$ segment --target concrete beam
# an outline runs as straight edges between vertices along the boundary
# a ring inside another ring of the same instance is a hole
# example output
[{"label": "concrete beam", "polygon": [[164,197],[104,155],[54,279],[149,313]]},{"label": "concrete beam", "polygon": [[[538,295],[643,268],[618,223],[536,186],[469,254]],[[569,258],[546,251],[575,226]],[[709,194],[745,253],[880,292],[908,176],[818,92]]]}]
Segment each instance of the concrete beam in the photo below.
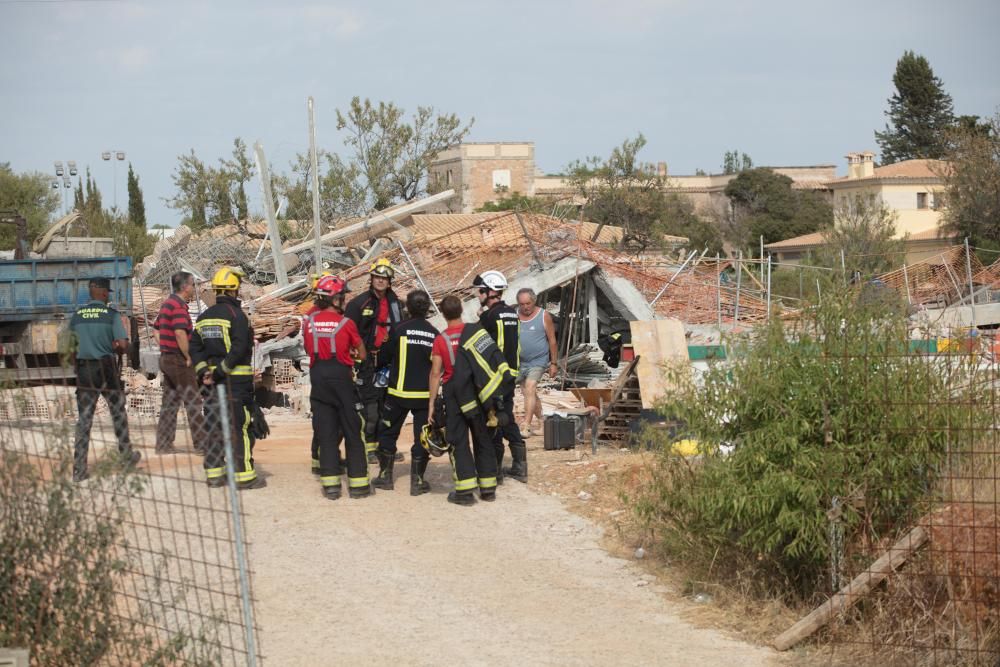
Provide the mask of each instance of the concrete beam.
[{"label": "concrete beam", "polygon": [[[505,301],[509,304],[514,305],[517,291],[524,287],[530,287],[537,293],[565,284],[573,280],[578,272],[580,276],[584,276],[595,268],[594,264],[588,260],[579,260],[575,257],[567,257],[548,266],[545,270],[541,271],[536,268],[528,269],[508,277],[508,289],[504,292]],[[463,302],[463,320],[467,322],[477,322],[480,305],[477,296]],[[443,331],[446,321],[438,314],[430,319],[431,324]]]},{"label": "concrete beam", "polygon": [[593,278],[597,286],[608,299],[621,316],[629,321],[643,321],[656,319],[655,313],[641,292],[627,279],[609,274],[601,270],[593,272]]}]

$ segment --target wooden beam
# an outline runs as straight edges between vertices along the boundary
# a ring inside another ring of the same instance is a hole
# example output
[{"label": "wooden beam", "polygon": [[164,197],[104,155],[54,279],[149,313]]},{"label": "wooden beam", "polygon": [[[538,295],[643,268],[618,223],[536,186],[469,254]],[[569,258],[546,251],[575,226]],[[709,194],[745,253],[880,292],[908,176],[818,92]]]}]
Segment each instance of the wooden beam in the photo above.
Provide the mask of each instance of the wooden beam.
[{"label": "wooden beam", "polygon": [[908,559],[910,555],[926,543],[929,537],[923,527],[918,526],[910,531],[869,567],[822,605],[800,620],[776,638],[773,644],[777,650],[784,651],[811,635],[836,615],[846,610],[855,604]]}]

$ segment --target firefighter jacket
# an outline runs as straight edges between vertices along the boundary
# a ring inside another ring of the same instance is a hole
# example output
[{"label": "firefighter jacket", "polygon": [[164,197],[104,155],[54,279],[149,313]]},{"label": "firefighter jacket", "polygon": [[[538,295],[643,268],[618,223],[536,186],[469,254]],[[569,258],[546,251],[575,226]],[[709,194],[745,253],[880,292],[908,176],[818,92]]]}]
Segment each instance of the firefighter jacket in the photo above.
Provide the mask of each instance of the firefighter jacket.
[{"label": "firefighter jacket", "polygon": [[480,315],[480,324],[491,335],[504,356],[513,377],[517,377],[519,367],[520,345],[519,341],[520,321],[515,309],[501,301],[494,304]]},{"label": "firefighter jacket", "polygon": [[386,356],[381,359],[390,368],[387,393],[400,399],[420,399],[425,403],[429,396],[429,379],[433,344],[439,333],[426,319],[416,318],[396,324],[389,342],[384,346]]},{"label": "firefighter jacket", "polygon": [[211,372],[213,382],[223,382],[227,377],[252,379],[253,375],[252,364],[253,332],[248,319],[242,310],[240,301],[234,297],[221,295],[216,298],[216,303],[201,314],[196,321],[190,344],[191,356],[199,379],[207,372]]},{"label": "firefighter jacket", "polygon": [[[344,312],[346,316],[355,322],[362,340],[370,353],[377,350],[384,345],[393,329],[402,320],[402,309],[396,294],[389,288],[384,298],[388,303],[386,319],[380,320],[381,300],[372,288],[348,301]],[[381,327],[382,334],[379,338],[378,331]],[[377,337],[381,344],[376,346]]]},{"label": "firefighter jacket", "polygon": [[462,413],[468,414],[474,413],[481,407],[492,407],[507,394],[513,391],[515,381],[508,364],[500,350],[490,335],[479,324],[466,324],[462,332],[453,364],[453,373],[448,386],[454,386]]}]

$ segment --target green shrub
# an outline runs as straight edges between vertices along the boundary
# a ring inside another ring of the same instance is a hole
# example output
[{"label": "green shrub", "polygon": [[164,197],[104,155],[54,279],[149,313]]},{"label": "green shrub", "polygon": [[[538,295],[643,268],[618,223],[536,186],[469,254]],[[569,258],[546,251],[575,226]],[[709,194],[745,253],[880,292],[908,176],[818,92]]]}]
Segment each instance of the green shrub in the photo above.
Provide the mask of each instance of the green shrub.
[{"label": "green shrub", "polygon": [[970,428],[985,412],[967,394],[971,367],[963,357],[930,359],[909,353],[907,318],[896,298],[872,287],[847,290],[826,284],[821,305],[806,309],[797,321],[774,319],[747,339],[731,342],[729,357],[695,382],[687,368],[668,370],[670,390],[661,412],[684,423],[690,436],[698,439],[707,451],[696,461],[685,460],[665,452],[653,473],[653,481],[635,501],[636,510],[671,554],[715,569],[715,574],[725,576],[725,569],[751,569],[759,587],[807,597],[830,589],[831,548],[831,505],[837,497],[842,509],[835,519],[848,555],[858,559],[838,566],[851,575],[924,510],[951,441]]}]

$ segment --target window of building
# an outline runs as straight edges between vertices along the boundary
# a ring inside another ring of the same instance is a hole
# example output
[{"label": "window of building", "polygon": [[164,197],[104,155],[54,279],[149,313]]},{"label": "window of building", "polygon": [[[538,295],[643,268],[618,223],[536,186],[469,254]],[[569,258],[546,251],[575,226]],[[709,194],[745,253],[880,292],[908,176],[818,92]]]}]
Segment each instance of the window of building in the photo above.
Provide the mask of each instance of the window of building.
[{"label": "window of building", "polygon": [[922,210],[928,208],[928,193],[917,193],[917,208]]},{"label": "window of building", "polygon": [[446,185],[451,185],[452,183],[453,178],[453,174],[452,170],[448,169],[446,173],[446,179],[445,181]]},{"label": "window of building", "polygon": [[942,209],[946,207],[946,201],[944,193],[934,193],[932,197],[932,206],[934,210],[938,210]]},{"label": "window of building", "polygon": [[511,185],[511,173],[509,169],[502,169],[500,170],[493,170],[492,175],[493,190],[509,190]]}]

